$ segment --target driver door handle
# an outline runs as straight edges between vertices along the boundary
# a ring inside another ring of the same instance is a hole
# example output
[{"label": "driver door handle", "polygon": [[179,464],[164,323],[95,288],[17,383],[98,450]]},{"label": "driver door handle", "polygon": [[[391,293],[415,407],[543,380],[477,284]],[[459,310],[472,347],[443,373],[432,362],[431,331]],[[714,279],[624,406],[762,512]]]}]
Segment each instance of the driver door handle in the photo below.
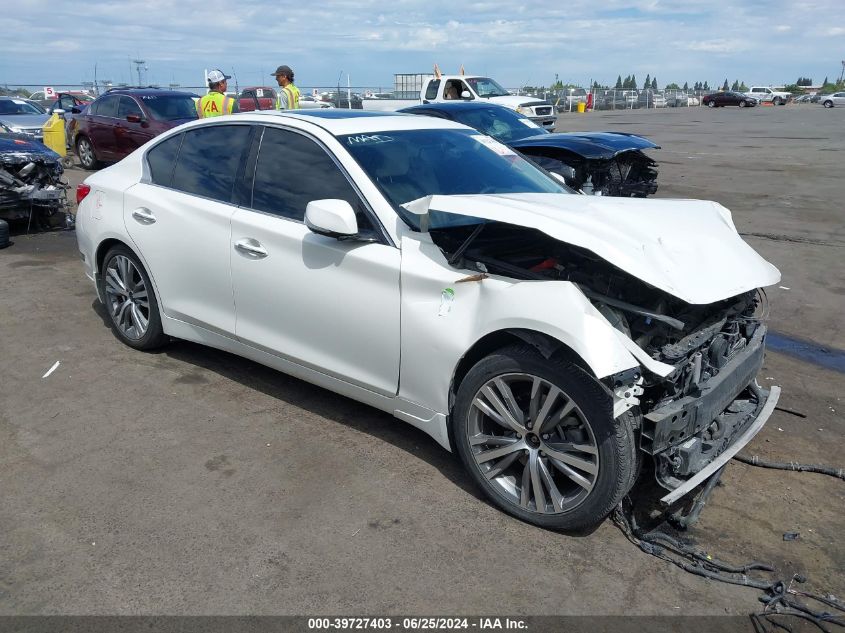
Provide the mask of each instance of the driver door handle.
[{"label": "driver door handle", "polygon": [[148,225],[156,222],[156,219],[154,215],[149,209],[141,207],[142,208],[135,209],[132,213],[132,217],[137,221],[142,224]]},{"label": "driver door handle", "polygon": [[235,242],[234,246],[237,251],[251,258],[257,259],[261,259],[268,256],[268,252],[257,240],[250,238],[245,238]]}]

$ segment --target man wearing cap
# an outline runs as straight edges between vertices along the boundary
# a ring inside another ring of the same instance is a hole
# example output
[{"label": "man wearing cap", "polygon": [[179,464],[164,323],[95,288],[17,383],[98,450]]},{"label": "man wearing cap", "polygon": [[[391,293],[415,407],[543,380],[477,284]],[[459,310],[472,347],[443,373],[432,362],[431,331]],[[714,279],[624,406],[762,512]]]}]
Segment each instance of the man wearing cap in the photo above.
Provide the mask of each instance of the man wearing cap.
[{"label": "man wearing cap", "polygon": [[290,67],[286,65],[280,65],[273,74],[276,78],[278,84],[281,88],[277,101],[277,109],[281,110],[288,109],[299,109],[300,91],[294,84],[294,73]]},{"label": "man wearing cap", "polygon": [[238,107],[235,99],[226,95],[227,81],[230,77],[222,73],[218,68],[209,72],[207,76],[209,91],[205,96],[198,100],[196,107],[199,118],[213,117],[238,112]]}]

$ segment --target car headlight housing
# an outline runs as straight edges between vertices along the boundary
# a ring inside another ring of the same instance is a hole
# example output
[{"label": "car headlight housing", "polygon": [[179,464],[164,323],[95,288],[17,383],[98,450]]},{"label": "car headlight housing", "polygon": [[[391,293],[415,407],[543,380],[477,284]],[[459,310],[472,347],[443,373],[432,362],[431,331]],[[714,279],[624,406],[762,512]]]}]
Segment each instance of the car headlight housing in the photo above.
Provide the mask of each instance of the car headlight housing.
[{"label": "car headlight housing", "polygon": [[516,108],[516,112],[517,112],[524,115],[531,115],[531,109],[525,106],[517,106]]}]

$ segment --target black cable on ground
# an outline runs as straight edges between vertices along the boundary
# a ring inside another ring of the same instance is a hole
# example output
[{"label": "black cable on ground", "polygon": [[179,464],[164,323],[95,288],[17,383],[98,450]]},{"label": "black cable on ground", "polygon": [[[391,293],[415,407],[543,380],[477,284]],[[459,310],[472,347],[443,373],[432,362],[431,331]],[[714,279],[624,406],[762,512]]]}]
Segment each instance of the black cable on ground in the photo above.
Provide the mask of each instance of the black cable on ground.
[{"label": "black cable on ground", "polygon": [[[671,563],[692,574],[726,583],[757,588],[763,592],[759,600],[765,604],[763,612],[750,615],[756,633],[768,633],[776,628],[791,632],[792,628],[785,622],[780,622],[779,618],[789,616],[810,622],[824,633],[832,633],[827,624],[845,627],[845,617],[827,610],[816,611],[793,596],[801,596],[820,603],[845,614],[845,604],[831,596],[824,596],[791,589],[794,582],[803,583],[807,579],[796,574],[788,584],[780,580],[770,580],[748,576],[747,571],[774,572],[773,566],[753,561],[744,565],[730,565],[704,552],[700,551],[663,532],[656,530],[645,532],[638,526],[630,501],[627,497],[613,512],[612,519],[629,541],[636,545],[644,552]],[[766,629],[766,622],[774,628]]]},{"label": "black cable on ground", "polygon": [[839,478],[845,481],[845,468],[838,468],[821,465],[803,464],[796,462],[790,462],[786,463],[765,461],[755,455],[750,457],[740,454],[736,454],[733,458],[745,464],[766,468],[805,472],[810,472],[823,474]]}]

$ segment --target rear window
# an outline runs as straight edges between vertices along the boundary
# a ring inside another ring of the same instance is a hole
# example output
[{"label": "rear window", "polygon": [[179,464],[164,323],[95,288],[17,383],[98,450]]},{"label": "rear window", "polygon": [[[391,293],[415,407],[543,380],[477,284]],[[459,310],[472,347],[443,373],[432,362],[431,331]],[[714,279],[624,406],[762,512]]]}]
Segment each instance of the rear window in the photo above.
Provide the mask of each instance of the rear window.
[{"label": "rear window", "polygon": [[147,152],[147,160],[151,174],[151,181],[155,184],[169,187],[171,183],[173,169],[179,150],[182,140],[183,135],[179,134],[160,143]]},{"label": "rear window", "polygon": [[189,95],[154,95],[140,95],[138,97],[150,113],[151,117],[157,120],[168,121],[186,119],[197,119],[197,113],[194,99]]},{"label": "rear window", "polygon": [[184,133],[184,137],[172,180],[172,187],[185,192],[225,202],[230,202],[234,185],[240,165],[243,161],[251,134],[251,127],[244,125],[214,125],[190,130]]}]

